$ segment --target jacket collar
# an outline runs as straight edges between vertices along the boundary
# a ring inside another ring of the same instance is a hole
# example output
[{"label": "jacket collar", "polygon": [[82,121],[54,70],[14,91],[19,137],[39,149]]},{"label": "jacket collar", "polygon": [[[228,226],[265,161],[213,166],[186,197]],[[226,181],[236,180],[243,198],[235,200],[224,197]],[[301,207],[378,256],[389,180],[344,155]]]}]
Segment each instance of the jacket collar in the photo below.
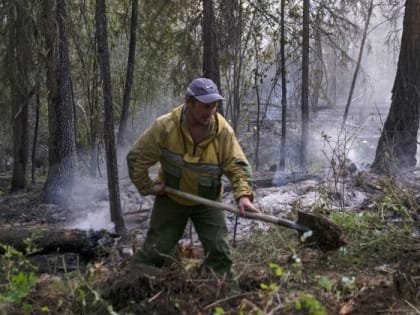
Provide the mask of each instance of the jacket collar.
[{"label": "jacket collar", "polygon": [[[182,132],[183,135],[189,142],[193,143],[193,142],[185,124],[184,118],[185,104],[182,104],[174,109],[172,112],[172,116],[175,120],[178,127]],[[218,113],[215,113],[212,118],[210,124],[210,128],[208,137],[196,145],[203,148],[208,146],[209,143],[211,143],[220,131]]]}]

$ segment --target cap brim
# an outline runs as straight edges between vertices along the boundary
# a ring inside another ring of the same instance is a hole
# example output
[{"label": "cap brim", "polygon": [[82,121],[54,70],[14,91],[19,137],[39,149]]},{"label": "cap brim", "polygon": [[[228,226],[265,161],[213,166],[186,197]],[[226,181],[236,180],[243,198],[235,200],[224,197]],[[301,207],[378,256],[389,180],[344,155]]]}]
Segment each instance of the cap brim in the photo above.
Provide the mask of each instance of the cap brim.
[{"label": "cap brim", "polygon": [[198,96],[194,96],[196,99],[202,103],[208,104],[211,103],[222,100],[224,100],[224,97],[217,93],[214,93],[210,94],[202,95]]}]

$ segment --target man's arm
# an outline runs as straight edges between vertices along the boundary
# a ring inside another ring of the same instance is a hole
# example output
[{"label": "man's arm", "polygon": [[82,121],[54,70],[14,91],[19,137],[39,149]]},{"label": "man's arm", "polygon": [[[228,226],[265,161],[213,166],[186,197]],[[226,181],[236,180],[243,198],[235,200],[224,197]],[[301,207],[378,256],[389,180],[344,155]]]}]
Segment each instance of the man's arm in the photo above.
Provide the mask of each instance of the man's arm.
[{"label": "man's arm", "polygon": [[149,175],[148,169],[159,161],[160,158],[159,135],[160,134],[158,124],[155,122],[150,128],[146,130],[133,146],[127,155],[127,161],[129,176],[131,180],[138,190],[140,194],[145,195],[152,194],[154,182]]},{"label": "man's arm", "polygon": [[224,155],[223,162],[224,160],[224,172],[230,181],[234,192],[235,198],[237,201],[239,210],[243,213],[246,211],[255,212],[260,212],[260,210],[253,205],[254,194],[252,187],[252,169],[236,137],[232,131],[224,137],[222,144]]}]

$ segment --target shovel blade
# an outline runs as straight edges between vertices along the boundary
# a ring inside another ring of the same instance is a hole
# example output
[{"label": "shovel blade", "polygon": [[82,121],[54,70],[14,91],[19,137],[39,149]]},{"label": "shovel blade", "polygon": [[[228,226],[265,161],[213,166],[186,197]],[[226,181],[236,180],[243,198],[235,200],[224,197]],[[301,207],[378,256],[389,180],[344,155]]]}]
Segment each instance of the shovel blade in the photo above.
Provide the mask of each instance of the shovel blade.
[{"label": "shovel blade", "polygon": [[326,251],[335,250],[347,244],[346,240],[344,239],[343,234],[339,227],[328,219],[324,217],[309,213],[299,211],[297,223],[309,227],[312,232],[312,234],[304,240],[304,245],[308,247],[316,248],[326,252]]}]

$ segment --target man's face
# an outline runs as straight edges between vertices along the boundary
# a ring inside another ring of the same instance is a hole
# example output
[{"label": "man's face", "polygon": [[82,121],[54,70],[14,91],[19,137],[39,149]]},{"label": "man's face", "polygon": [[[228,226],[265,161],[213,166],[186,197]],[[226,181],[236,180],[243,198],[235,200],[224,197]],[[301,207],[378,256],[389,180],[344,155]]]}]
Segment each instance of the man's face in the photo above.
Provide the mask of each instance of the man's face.
[{"label": "man's face", "polygon": [[207,126],[210,122],[212,117],[215,113],[217,109],[217,105],[218,103],[217,101],[212,103],[207,104],[199,102],[197,99],[191,98],[189,104],[189,110],[191,118],[193,123],[198,124],[203,126]]}]

